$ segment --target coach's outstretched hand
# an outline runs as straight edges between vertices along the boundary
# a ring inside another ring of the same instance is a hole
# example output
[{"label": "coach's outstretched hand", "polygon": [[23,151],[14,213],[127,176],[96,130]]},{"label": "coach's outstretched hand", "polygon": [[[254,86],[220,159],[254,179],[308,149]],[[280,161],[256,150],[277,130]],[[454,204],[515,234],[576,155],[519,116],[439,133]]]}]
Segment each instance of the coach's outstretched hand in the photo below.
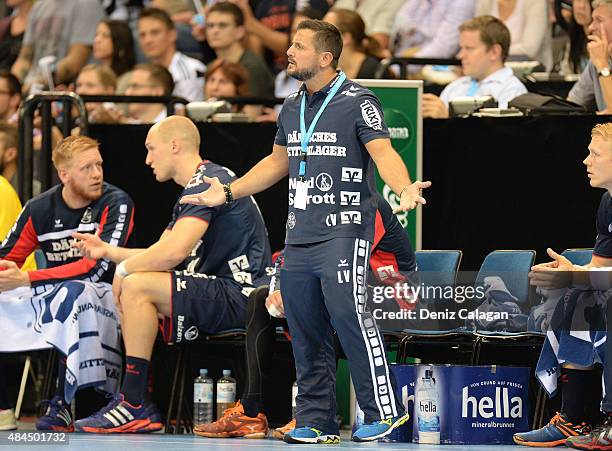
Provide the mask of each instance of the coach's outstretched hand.
[{"label": "coach's outstretched hand", "polygon": [[223,204],[226,202],[226,198],[223,186],[217,177],[210,178],[205,176],[202,179],[211,186],[208,189],[200,193],[183,196],[179,202],[182,204],[202,205],[212,207],[218,206]]},{"label": "coach's outstretched hand", "polygon": [[422,181],[415,181],[414,183],[403,190],[401,194],[400,203],[399,207],[395,208],[393,211],[394,214],[401,212],[409,211],[417,207],[418,204],[424,205],[426,202],[425,198],[422,197],[422,190],[431,186],[431,181],[420,182]]}]

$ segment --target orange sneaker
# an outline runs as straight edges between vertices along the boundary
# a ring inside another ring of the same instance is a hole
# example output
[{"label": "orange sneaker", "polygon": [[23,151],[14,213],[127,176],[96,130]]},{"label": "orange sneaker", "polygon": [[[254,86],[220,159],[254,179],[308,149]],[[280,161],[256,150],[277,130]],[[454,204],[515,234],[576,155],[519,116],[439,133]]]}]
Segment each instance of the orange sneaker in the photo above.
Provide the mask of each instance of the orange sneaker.
[{"label": "orange sneaker", "polygon": [[278,439],[279,440],[283,440],[285,434],[296,428],[296,420],[294,417],[291,421],[284,426],[274,429],[272,433],[274,438]]},{"label": "orange sneaker", "polygon": [[225,410],[222,417],[214,422],[197,425],[194,429],[194,434],[197,435],[210,438],[219,438],[240,437],[257,439],[266,437],[268,430],[268,424],[266,416],[261,412],[255,417],[249,417],[244,414],[244,409],[239,400],[235,407]]}]

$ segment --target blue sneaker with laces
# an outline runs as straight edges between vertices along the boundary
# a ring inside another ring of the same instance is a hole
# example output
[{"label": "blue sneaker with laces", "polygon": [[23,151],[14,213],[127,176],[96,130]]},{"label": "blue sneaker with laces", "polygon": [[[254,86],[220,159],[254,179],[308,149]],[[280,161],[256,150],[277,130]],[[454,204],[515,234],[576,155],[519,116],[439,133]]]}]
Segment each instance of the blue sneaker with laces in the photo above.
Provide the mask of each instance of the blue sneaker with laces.
[{"label": "blue sneaker with laces", "polygon": [[152,422],[149,416],[152,413],[150,408],[144,403],[138,406],[134,406],[124,400],[124,396],[120,394],[112,398],[109,404],[89,417],[79,420],[75,422],[75,429],[77,432],[98,433],[147,433],[161,429],[161,423],[159,423],[159,428],[152,427]]},{"label": "blue sneaker with laces", "polygon": [[340,436],[337,434],[327,434],[315,428],[307,427],[299,427],[301,428],[296,428],[286,433],[283,439],[286,443],[295,444],[340,444]]},{"label": "blue sneaker with laces", "polygon": [[383,437],[389,434],[395,429],[408,421],[410,417],[407,412],[403,415],[363,425],[353,434],[352,439],[353,441],[360,442],[373,441]]},{"label": "blue sneaker with laces", "polygon": [[74,430],[74,426],[71,413],[70,414],[69,406],[60,396],[56,396],[51,399],[43,402],[48,404],[46,413],[37,420],[36,425],[36,429],[40,431],[73,432]]},{"label": "blue sneaker with laces", "polygon": [[566,440],[570,437],[574,437],[588,434],[592,428],[588,424],[584,423],[578,424],[574,424],[568,421],[562,413],[557,412],[547,425],[539,429],[527,432],[514,434],[513,439],[516,444],[525,446],[538,447],[552,447],[566,444]]}]

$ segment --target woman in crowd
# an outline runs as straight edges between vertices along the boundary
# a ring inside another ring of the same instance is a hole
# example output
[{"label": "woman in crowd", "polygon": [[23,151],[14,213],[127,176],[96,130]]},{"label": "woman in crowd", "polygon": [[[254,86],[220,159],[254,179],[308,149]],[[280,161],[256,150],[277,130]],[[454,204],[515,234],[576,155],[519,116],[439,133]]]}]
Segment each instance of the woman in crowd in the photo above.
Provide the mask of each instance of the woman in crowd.
[{"label": "woman in crowd", "polygon": [[507,26],[511,33],[510,60],[517,60],[526,59],[539,61],[549,72],[552,68],[552,55],[550,25],[548,17],[548,7],[547,0],[477,0],[475,16],[491,15],[500,19]]},{"label": "woman in crowd", "polygon": [[[218,59],[212,62],[208,65],[205,77],[206,81],[204,91],[204,96],[206,100],[210,100],[222,97],[227,97],[246,96],[250,95],[249,88],[249,75],[247,70],[241,64]],[[234,110],[237,112],[244,112],[251,118],[256,118],[261,112],[261,107],[254,105],[247,105],[240,107],[235,105]]]},{"label": "woman in crowd", "polygon": [[557,24],[566,31],[569,39],[563,53],[563,58],[560,64],[559,72],[565,75],[570,74],[581,74],[589,61],[589,57],[586,45],[587,45],[588,28],[592,20],[591,14],[592,9],[590,0],[574,0],[571,4],[571,9],[567,10],[568,14],[563,14],[562,0],[555,0],[555,14]]},{"label": "woman in crowd", "polygon": [[28,21],[30,11],[33,4],[33,0],[6,0],[6,6],[13,9],[13,14],[0,20],[0,69],[10,69],[15,61],[20,51],[23,38]]},{"label": "woman in crowd", "polygon": [[134,40],[132,33],[126,22],[110,20],[103,20],[98,24],[93,45],[93,55],[101,64],[110,68],[118,79],[117,90],[120,93],[124,92],[128,77],[123,76],[135,66]]},{"label": "woman in crowd", "polygon": [[337,27],[342,34],[343,40],[343,47],[339,62],[339,66],[346,74],[348,79],[362,79],[373,78],[379,67],[379,59],[376,57],[381,53],[381,48],[376,40],[366,35],[365,30],[365,24],[360,15],[354,11],[346,9],[332,9],[325,15],[324,20],[331,23]]}]

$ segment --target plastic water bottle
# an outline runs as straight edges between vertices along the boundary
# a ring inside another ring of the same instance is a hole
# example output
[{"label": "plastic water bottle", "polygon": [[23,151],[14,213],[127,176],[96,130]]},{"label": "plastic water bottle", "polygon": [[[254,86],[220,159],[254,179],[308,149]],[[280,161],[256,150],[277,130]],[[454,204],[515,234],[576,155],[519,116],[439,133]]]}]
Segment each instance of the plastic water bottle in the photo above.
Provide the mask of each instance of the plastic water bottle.
[{"label": "plastic water bottle", "polygon": [[217,419],[221,418],[225,410],[235,406],[236,396],[236,380],[231,377],[231,370],[227,369],[223,369],[223,375],[217,382]]},{"label": "plastic water bottle", "polygon": [[194,381],[194,424],[209,423],[213,421],[213,380],[208,375],[208,369],[200,369],[200,374]]},{"label": "plastic water bottle", "polygon": [[440,444],[440,424],[439,399],[432,368],[425,369],[425,375],[421,380],[420,388],[417,390],[416,395],[415,407],[417,412],[418,430],[418,443],[423,444]]},{"label": "plastic water bottle", "polygon": [[298,393],[298,388],[297,381],[294,381],[293,385],[292,386],[292,404],[291,402],[292,408],[292,418],[296,418],[296,414],[297,406],[296,400]]}]

